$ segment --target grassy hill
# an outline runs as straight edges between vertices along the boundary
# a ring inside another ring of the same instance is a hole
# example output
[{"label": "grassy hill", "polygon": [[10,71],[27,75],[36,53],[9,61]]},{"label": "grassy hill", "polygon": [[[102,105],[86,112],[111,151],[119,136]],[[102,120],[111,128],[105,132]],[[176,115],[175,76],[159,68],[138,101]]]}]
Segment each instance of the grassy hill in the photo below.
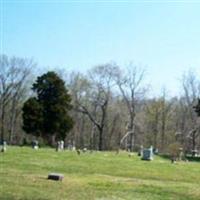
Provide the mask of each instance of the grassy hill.
[{"label": "grassy hill", "polygon": [[[127,199],[131,200],[135,199],[142,200],[200,200],[200,163],[196,162],[183,162],[171,164],[169,160],[158,157],[153,161],[141,161],[137,154],[129,158],[127,153],[123,152],[116,156],[114,152],[103,152],[83,153],[79,156],[76,152],[65,151],[56,153],[54,149],[45,149],[33,150],[27,147],[9,147],[7,153],[0,153],[0,199],[11,200],[62,200],[66,199],[71,200],[91,200],[95,199],[100,200],[118,200]],[[65,177],[62,182],[47,180],[48,173],[54,172],[63,173]]]}]

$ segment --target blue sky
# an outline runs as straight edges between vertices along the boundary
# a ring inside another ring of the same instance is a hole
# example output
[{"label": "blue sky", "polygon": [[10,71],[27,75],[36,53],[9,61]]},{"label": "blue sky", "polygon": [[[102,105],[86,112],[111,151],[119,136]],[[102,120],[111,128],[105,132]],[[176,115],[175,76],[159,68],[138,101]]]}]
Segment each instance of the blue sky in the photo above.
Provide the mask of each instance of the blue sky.
[{"label": "blue sky", "polygon": [[152,85],[153,90],[151,94],[158,94],[164,85],[173,96],[180,91],[180,79],[183,73],[191,68],[200,76],[200,1],[121,1],[49,1],[38,1],[1,0],[1,14],[1,52],[10,56],[28,57],[33,58],[38,64],[42,68],[48,67],[53,68],[57,67],[69,70],[74,70],[85,71],[95,65],[101,64],[114,61],[120,65],[124,66],[131,61],[140,66],[146,67],[147,71],[147,79]]}]

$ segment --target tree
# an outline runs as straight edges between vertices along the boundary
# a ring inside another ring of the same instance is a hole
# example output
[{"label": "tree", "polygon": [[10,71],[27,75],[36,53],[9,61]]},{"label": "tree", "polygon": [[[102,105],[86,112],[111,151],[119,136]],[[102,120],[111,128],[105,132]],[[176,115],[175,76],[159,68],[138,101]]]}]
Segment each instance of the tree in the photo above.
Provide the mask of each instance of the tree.
[{"label": "tree", "polygon": [[[37,78],[36,82],[33,85],[32,90],[35,92],[36,96],[35,98],[31,98],[26,101],[23,108],[24,113],[23,114],[24,130],[28,133],[36,134],[36,135],[40,134],[43,138],[47,139],[50,144],[53,144],[55,137],[64,139],[67,133],[73,126],[73,122],[72,118],[67,114],[72,107],[71,102],[71,96],[68,94],[68,90],[66,89],[64,81],[54,72],[49,72]],[[28,122],[29,119],[32,122]]]},{"label": "tree", "polygon": [[124,101],[126,105],[128,112],[128,118],[127,131],[126,135],[122,138],[124,139],[126,138],[125,136],[130,136],[130,150],[133,151],[133,149],[135,141],[134,142],[136,123],[135,124],[136,112],[137,104],[139,100],[139,99],[144,97],[145,89],[142,84],[143,80],[144,82],[144,77],[145,73],[144,69],[138,67],[133,65],[130,62],[130,64],[126,69],[125,74],[119,67],[118,69],[118,73],[115,74],[116,78],[116,82],[121,93]]},{"label": "tree", "polygon": [[[75,101],[77,110],[78,111],[86,115],[92,123],[93,125],[93,129],[91,136],[91,140],[93,140],[94,132],[95,129],[99,130],[98,131],[98,149],[100,150],[104,150],[106,145],[105,138],[106,138],[105,131],[106,125],[107,127],[108,108],[111,96],[111,89],[114,83],[113,82],[113,72],[115,71],[115,67],[114,66],[110,64],[105,64],[107,65],[100,65],[93,68],[89,73],[88,81],[85,82],[83,78],[82,81],[81,87],[82,89],[78,96],[77,95],[79,93],[76,93],[76,99]],[[75,81],[76,83],[74,88],[78,88],[78,86],[81,80],[79,78],[79,81]]]},{"label": "tree", "polygon": [[197,117],[195,112],[193,108],[194,108],[194,105],[197,99],[200,94],[200,83],[196,76],[195,77],[195,73],[191,71],[190,71],[186,74],[184,74],[182,81],[183,88],[184,94],[184,101],[186,108],[186,112],[183,114],[188,116],[186,121],[187,125],[186,130],[187,134],[187,138],[189,139],[192,144],[191,145],[192,150],[196,150],[197,144],[197,138],[199,135],[199,127],[197,121]]},{"label": "tree", "polygon": [[148,145],[152,145],[153,143],[154,148],[158,148],[158,143],[159,125],[159,121],[161,113],[161,104],[160,100],[154,99],[148,102],[147,103],[145,111],[145,116],[146,120],[145,123],[147,127],[148,133],[148,137],[146,138],[150,140],[150,141]]},{"label": "tree", "polygon": [[28,59],[13,57],[9,58],[8,56],[4,55],[0,55],[0,118],[1,136],[1,140],[7,140],[11,143],[14,142],[13,139],[16,138],[17,127],[19,130],[21,126],[21,109],[23,102],[26,97],[27,93],[27,87],[29,82],[32,69],[35,65],[32,60]]},{"label": "tree", "polygon": [[22,111],[23,109],[23,129],[24,129],[26,133],[31,133],[37,136],[40,136],[41,134],[43,120],[42,111],[42,107],[39,103],[37,99],[35,97],[31,97],[33,98],[30,98],[25,102]]}]

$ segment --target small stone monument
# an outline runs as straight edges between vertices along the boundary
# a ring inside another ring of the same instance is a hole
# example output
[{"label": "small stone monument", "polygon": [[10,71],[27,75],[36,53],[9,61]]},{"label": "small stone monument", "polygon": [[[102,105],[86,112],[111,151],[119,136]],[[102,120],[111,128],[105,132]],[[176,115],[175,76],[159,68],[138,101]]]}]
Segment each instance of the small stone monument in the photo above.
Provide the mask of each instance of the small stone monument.
[{"label": "small stone monument", "polygon": [[7,142],[5,141],[3,141],[3,143],[2,147],[1,152],[6,152],[7,148]]},{"label": "small stone monument", "polygon": [[63,180],[64,176],[63,174],[54,173],[50,173],[48,176],[48,179],[52,180],[61,181]]},{"label": "small stone monument", "polygon": [[153,148],[153,153],[154,155],[158,155],[158,152],[159,154],[158,148]]},{"label": "small stone monument", "polygon": [[74,146],[72,146],[72,151],[75,151],[76,149],[76,147]]},{"label": "small stone monument", "polygon": [[57,141],[56,151],[60,151],[60,141]]},{"label": "small stone monument", "polygon": [[60,142],[60,150],[64,150],[64,141],[62,139]]},{"label": "small stone monument", "polygon": [[142,158],[140,159],[145,160],[149,160],[149,161],[153,160],[153,147],[152,146],[148,149],[144,149],[142,154]]},{"label": "small stone monument", "polygon": [[195,149],[191,151],[192,157],[197,157],[198,155],[198,151]]},{"label": "small stone monument", "polygon": [[32,148],[37,150],[39,148],[38,144],[40,143],[36,140],[33,140],[32,143]]},{"label": "small stone monument", "polygon": [[61,141],[57,141],[56,151],[60,151],[64,150],[64,141],[62,139]]}]

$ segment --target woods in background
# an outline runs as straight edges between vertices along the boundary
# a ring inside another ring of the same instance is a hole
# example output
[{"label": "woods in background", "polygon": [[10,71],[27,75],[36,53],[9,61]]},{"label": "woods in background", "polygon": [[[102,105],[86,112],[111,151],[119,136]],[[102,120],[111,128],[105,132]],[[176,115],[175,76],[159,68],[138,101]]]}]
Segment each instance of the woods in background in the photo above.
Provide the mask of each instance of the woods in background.
[{"label": "woods in background", "polygon": [[[112,63],[93,67],[85,74],[78,72],[72,72],[66,76],[62,72],[62,78],[65,82],[71,96],[73,108],[70,113],[75,123],[73,128],[65,137],[66,143],[75,144],[77,148],[86,148],[98,150],[116,150],[120,148],[132,150],[137,150],[141,145],[146,146],[152,145],[161,152],[167,152],[170,144],[176,143],[180,143],[186,151],[196,150],[200,148],[200,128],[199,119],[194,107],[198,102],[200,95],[200,80],[191,72],[184,74],[180,82],[181,86],[181,92],[174,97],[169,98],[166,89],[161,91],[161,95],[153,98],[149,98],[150,88],[146,81],[146,77],[145,70],[132,64],[122,68]],[[1,54],[0,61],[0,127],[1,141],[5,140],[11,144],[22,144],[25,138],[32,137],[25,134],[22,128],[22,108],[25,101],[31,97],[35,97],[31,90],[31,86],[35,79],[34,77],[41,75],[33,73],[34,62],[29,59],[16,58],[14,57],[10,58]]]}]

